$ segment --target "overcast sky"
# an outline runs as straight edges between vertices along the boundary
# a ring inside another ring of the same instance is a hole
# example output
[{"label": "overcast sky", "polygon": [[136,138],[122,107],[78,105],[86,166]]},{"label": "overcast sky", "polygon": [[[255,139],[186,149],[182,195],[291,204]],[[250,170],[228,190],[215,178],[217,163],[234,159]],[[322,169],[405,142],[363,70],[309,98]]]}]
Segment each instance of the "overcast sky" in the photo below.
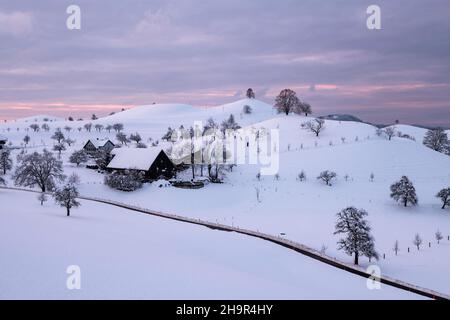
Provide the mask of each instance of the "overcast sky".
[{"label": "overcast sky", "polygon": [[[248,86],[254,88],[259,99],[271,103],[282,88],[293,88],[302,100],[309,102],[316,114],[350,113],[372,122],[389,123],[398,119],[402,122],[450,126],[450,4],[448,0],[400,0],[396,1],[334,0],[312,1],[296,0],[209,0],[161,1],[38,0],[0,0],[0,120],[41,113],[63,116],[85,116],[93,112],[103,115],[121,108],[153,103],[178,102],[204,106],[221,104],[242,98]],[[374,3],[381,7],[382,30],[368,30],[366,26],[366,8]],[[66,25],[66,9],[71,3],[81,7],[81,30],[67,30]]]}]

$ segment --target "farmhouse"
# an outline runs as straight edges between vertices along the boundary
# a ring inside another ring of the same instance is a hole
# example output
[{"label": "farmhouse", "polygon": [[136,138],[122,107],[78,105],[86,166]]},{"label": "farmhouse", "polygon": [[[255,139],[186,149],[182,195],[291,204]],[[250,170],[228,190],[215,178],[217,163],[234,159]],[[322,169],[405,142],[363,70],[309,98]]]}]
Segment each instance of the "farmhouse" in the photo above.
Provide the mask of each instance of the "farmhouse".
[{"label": "farmhouse", "polygon": [[111,171],[137,170],[143,172],[145,175],[146,180],[156,180],[160,178],[164,178],[168,179],[173,177],[175,174],[175,166],[163,149],[155,147],[151,148],[116,148],[110,153],[114,156],[106,168]]},{"label": "farmhouse", "polygon": [[0,136],[0,150],[4,148],[7,141],[7,138],[5,136],[1,135]]},{"label": "farmhouse", "polygon": [[115,146],[114,143],[107,139],[103,140],[97,139],[92,139],[87,141],[83,148],[86,152],[91,153],[100,150],[104,150],[109,153],[113,150]]}]

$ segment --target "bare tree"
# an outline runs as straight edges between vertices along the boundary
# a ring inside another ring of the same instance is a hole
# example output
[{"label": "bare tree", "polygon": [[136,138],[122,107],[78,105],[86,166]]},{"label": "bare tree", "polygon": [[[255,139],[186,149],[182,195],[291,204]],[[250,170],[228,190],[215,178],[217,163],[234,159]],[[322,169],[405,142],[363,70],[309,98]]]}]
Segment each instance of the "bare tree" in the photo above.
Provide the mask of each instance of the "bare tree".
[{"label": "bare tree", "polygon": [[65,143],[58,143],[53,146],[53,151],[59,152],[58,153],[58,157],[60,160],[61,156],[61,152],[66,150],[66,148],[64,144]]},{"label": "bare tree", "polygon": [[387,136],[389,141],[393,138],[392,137],[396,134],[396,128],[394,126],[390,126],[390,127],[385,128],[382,132]]},{"label": "bare tree", "polygon": [[103,130],[104,126],[101,124],[97,124],[93,127],[95,127],[96,131],[100,132]]},{"label": "bare tree", "polygon": [[88,161],[88,157],[87,153],[83,150],[80,150],[73,152],[69,159],[69,162],[77,165],[78,167],[81,163],[85,163]]},{"label": "bare tree", "polygon": [[92,123],[86,123],[84,126],[84,127],[87,132],[91,132],[92,127]]},{"label": "bare tree", "polygon": [[12,161],[10,154],[10,150],[6,149],[2,150],[0,150],[0,170],[2,170],[4,175],[7,171],[12,169],[13,162]]},{"label": "bare tree", "polygon": [[331,181],[337,177],[337,174],[334,172],[328,170],[324,170],[326,171],[321,172],[317,178],[319,180],[325,181],[326,185],[331,186]]},{"label": "bare tree", "polygon": [[347,207],[337,214],[337,220],[334,234],[344,234],[347,236],[338,241],[338,249],[343,250],[350,255],[354,255],[354,264],[359,265],[359,256],[363,255],[369,258],[374,258],[378,260],[378,254],[375,249],[374,240],[370,232],[371,228],[365,217],[369,214],[363,209],[357,209],[353,207]]},{"label": "bare tree", "polygon": [[44,202],[46,202],[48,199],[45,193],[40,193],[38,197],[39,203],[40,201],[41,206],[43,206]]},{"label": "bare tree", "polygon": [[442,208],[443,209],[445,209],[446,206],[450,206],[450,188],[445,188],[440,191],[439,192],[436,196],[436,197],[440,198],[443,203]]},{"label": "bare tree", "polygon": [[400,252],[399,246],[399,242],[397,239],[394,244],[394,246],[393,250],[395,253],[395,255],[398,255],[399,250]]},{"label": "bare tree", "polygon": [[108,131],[109,134],[113,128],[113,126],[109,124],[104,128]]},{"label": "bare tree", "polygon": [[54,140],[59,144],[63,143],[62,142],[65,138],[64,134],[62,133],[60,129],[57,129],[51,137]]},{"label": "bare tree", "polygon": [[121,132],[123,130],[124,126],[122,123],[117,123],[113,125],[112,128],[117,132]]},{"label": "bare tree", "polygon": [[249,88],[246,93],[246,97],[249,99],[255,99],[255,94],[252,88]]},{"label": "bare tree", "polygon": [[63,173],[62,162],[56,159],[51,152],[44,149],[42,154],[35,152],[28,155],[23,155],[18,158],[19,162],[17,167],[13,176],[16,185],[20,186],[31,187],[38,186],[43,193],[53,188],[55,184],[55,181],[62,181],[66,178]]},{"label": "bare tree", "polygon": [[305,181],[306,179],[306,175],[304,171],[302,170],[298,175],[298,180],[301,181]]},{"label": "bare tree", "polygon": [[131,134],[129,138],[129,140],[136,142],[136,144],[139,144],[142,140],[142,139],[139,133],[136,132],[135,134]]},{"label": "bare tree", "polygon": [[25,142],[25,146],[26,148],[29,143],[31,139],[30,138],[27,134],[23,139],[24,144]]},{"label": "bare tree", "polygon": [[38,124],[33,124],[31,125],[30,126],[30,127],[34,132],[38,132],[40,128]]},{"label": "bare tree", "polygon": [[404,204],[405,207],[407,207],[408,203],[414,206],[418,204],[418,199],[415,190],[415,188],[410,180],[405,175],[399,180],[401,181],[396,182],[390,187],[391,193],[391,198]]},{"label": "bare tree", "polygon": [[121,132],[120,132],[118,133],[117,133],[116,137],[119,142],[123,145],[125,144],[126,146],[129,141],[129,140],[125,134]]},{"label": "bare tree", "polygon": [[325,128],[325,121],[322,119],[313,119],[315,120],[307,121],[307,122],[302,124],[302,127],[307,130],[313,133],[318,137],[321,131],[322,132]]},{"label": "bare tree", "polygon": [[300,102],[294,90],[289,89],[285,89],[280,92],[280,94],[276,97],[275,102],[275,107],[278,111],[280,113],[284,113],[287,115],[296,108],[300,103]]},{"label": "bare tree", "polygon": [[437,128],[432,130],[428,130],[423,140],[423,144],[429,148],[438,152],[445,152],[449,146],[449,142],[448,137],[445,131],[441,128]]},{"label": "bare tree", "polygon": [[439,245],[440,241],[443,239],[443,235],[442,234],[438,229],[435,234],[435,237]]},{"label": "bare tree", "polygon": [[75,185],[68,183],[63,187],[56,190],[53,195],[55,202],[66,209],[67,216],[70,216],[70,212],[72,208],[75,208],[80,206],[81,205],[77,200],[78,195],[79,197],[79,193]]},{"label": "bare tree", "polygon": [[414,238],[413,240],[413,244],[417,247],[418,250],[420,250],[420,247],[423,241],[419,234],[417,233]]},{"label": "bare tree", "polygon": [[72,131],[72,127],[68,126],[65,126],[64,129],[67,133],[70,133]]}]

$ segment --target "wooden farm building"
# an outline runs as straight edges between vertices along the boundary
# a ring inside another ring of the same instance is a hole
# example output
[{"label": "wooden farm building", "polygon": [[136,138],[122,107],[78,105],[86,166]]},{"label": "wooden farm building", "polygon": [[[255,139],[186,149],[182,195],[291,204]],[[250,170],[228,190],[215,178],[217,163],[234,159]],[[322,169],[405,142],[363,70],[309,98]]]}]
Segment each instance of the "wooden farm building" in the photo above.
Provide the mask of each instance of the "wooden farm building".
[{"label": "wooden farm building", "polygon": [[113,150],[115,146],[114,143],[107,139],[105,140],[96,139],[92,139],[87,141],[83,148],[86,152],[91,153],[95,152],[99,150],[104,150],[109,153]]},{"label": "wooden farm building", "polygon": [[143,172],[146,180],[156,180],[160,178],[171,179],[175,174],[176,169],[174,164],[163,149],[155,147],[145,148],[116,148],[110,153],[114,156],[106,168],[110,171],[114,171],[135,170]]}]

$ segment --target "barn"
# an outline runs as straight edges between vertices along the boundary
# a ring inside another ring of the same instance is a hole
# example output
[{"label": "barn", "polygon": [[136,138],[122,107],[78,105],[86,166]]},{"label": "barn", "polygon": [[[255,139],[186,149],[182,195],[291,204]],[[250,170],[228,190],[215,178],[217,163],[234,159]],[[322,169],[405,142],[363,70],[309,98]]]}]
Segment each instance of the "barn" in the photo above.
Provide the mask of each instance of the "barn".
[{"label": "barn", "polygon": [[5,137],[6,136],[0,135],[0,150],[4,148],[5,148],[6,142],[7,142],[7,138]]},{"label": "barn", "polygon": [[83,148],[86,152],[91,153],[95,152],[99,150],[104,150],[108,153],[112,151],[115,147],[114,143],[107,139],[102,140],[98,139],[92,139],[87,141]]},{"label": "barn", "polygon": [[150,181],[162,178],[168,179],[172,178],[175,174],[176,169],[175,166],[163,149],[155,147],[150,148],[116,148],[110,153],[114,156],[107,167],[108,171],[113,171],[136,170],[143,172],[145,176],[145,179]]}]

